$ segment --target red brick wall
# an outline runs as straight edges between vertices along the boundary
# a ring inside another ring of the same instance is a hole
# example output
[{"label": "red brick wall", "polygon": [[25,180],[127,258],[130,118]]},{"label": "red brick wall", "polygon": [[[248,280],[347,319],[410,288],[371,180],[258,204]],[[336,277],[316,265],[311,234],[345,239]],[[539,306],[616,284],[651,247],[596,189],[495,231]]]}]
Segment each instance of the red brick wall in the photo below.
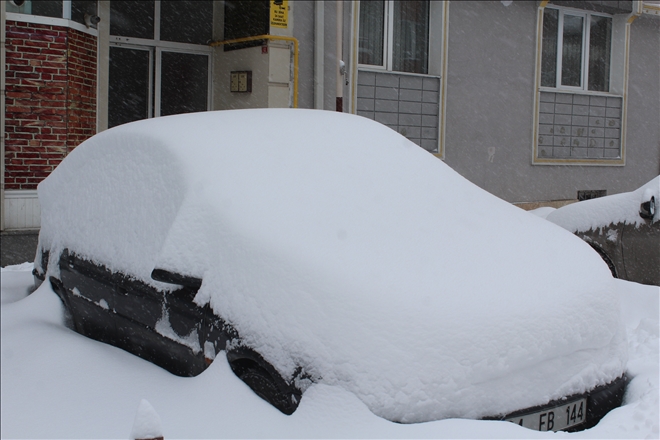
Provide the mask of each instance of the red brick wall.
[{"label": "red brick wall", "polygon": [[96,123],[96,63],[97,46],[96,37],[66,27],[18,22],[7,20],[6,68],[5,161],[5,189],[35,190],[38,183],[48,175],[75,146],[95,133]]}]

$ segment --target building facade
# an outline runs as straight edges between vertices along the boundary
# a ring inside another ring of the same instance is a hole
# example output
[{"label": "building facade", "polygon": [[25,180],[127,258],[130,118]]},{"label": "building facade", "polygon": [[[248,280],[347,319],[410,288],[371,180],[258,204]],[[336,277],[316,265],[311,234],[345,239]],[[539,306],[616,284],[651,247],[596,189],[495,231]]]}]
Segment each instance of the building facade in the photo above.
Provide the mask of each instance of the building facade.
[{"label": "building facade", "polygon": [[2,229],[38,228],[40,215],[36,187],[74,147],[95,133],[134,120],[188,112],[265,107],[297,107],[349,112],[376,120],[401,133],[476,184],[507,201],[525,205],[560,203],[595,194],[609,194],[632,190],[660,173],[660,4],[638,1],[483,1],[479,2],[401,1],[313,1],[293,0],[137,1],[3,1],[1,21],[2,45]]}]

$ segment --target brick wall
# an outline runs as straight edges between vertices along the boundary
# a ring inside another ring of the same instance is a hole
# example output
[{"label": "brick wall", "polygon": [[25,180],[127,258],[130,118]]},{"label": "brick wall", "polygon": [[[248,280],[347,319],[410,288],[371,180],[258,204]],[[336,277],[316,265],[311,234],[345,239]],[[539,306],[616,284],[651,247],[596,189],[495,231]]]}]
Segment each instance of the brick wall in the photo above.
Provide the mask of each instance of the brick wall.
[{"label": "brick wall", "polygon": [[66,27],[18,22],[7,20],[6,68],[5,161],[6,170],[5,188],[9,190],[33,190],[61,161],[78,144],[95,133],[96,121],[96,58],[97,48],[96,37]]}]

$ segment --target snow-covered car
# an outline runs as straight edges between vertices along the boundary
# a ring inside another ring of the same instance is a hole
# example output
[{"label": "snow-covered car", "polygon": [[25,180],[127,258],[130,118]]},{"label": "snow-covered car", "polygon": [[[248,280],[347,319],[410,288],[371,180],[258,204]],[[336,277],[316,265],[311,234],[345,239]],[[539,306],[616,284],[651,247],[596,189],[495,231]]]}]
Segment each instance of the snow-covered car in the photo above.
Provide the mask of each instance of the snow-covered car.
[{"label": "snow-covered car", "polygon": [[645,284],[660,285],[660,175],[634,191],[588,200],[565,206],[548,214],[546,219],[574,233],[592,246],[608,265],[614,277]]},{"label": "snow-covered car", "polygon": [[223,350],[233,371],[263,398],[288,415],[295,411],[309,385],[320,383],[344,388],[358,396],[375,415],[404,424],[450,418],[500,419],[541,430],[575,430],[593,426],[609,410],[621,404],[626,382],[626,339],[614,282],[602,260],[578,238],[489,194],[462,178],[445,164],[386,126],[354,115],[311,110],[265,109],[188,114],[134,122],[105,131],[80,144],[38,188],[42,219],[34,276],[49,280],[65,306],[71,327],[86,336],[121,347],[182,376],[199,375]]}]

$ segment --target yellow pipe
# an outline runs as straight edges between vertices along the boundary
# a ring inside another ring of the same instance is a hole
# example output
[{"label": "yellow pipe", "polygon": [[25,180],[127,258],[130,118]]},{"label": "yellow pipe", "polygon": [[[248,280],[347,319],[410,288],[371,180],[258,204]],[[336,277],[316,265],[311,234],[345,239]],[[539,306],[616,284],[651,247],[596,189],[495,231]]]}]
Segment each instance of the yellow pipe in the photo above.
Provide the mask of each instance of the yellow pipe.
[{"label": "yellow pipe", "polygon": [[293,107],[297,109],[298,105],[298,56],[299,52],[297,39],[293,37],[272,35],[262,35],[258,36],[253,36],[221,41],[212,42],[208,45],[212,47],[228,44],[240,43],[245,42],[259,40],[277,40],[293,42],[294,48],[294,76]]}]

